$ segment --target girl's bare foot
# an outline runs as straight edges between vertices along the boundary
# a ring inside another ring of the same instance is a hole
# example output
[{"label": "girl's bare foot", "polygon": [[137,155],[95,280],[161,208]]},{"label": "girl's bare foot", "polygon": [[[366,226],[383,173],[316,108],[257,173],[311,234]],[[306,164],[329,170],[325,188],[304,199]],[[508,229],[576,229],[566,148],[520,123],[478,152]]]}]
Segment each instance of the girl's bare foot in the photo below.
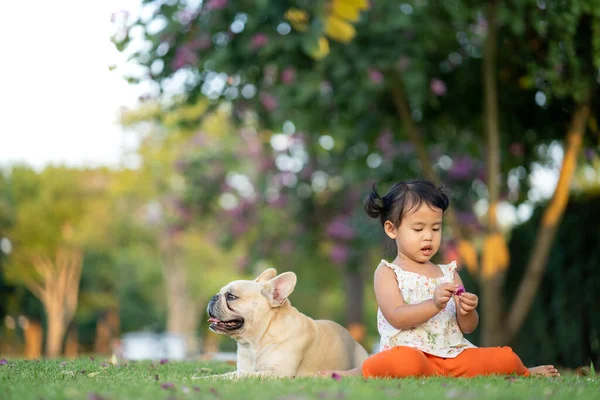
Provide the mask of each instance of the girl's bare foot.
[{"label": "girl's bare foot", "polygon": [[531,376],[554,377],[559,377],[560,375],[557,369],[552,365],[543,365],[541,366],[534,367],[528,368],[529,372],[530,370]]},{"label": "girl's bare foot", "polygon": [[362,376],[362,372],[361,368],[354,368],[356,369],[348,370],[341,370],[337,371],[333,370],[321,371],[317,372],[316,376],[318,377],[325,378],[334,378],[346,376]]}]

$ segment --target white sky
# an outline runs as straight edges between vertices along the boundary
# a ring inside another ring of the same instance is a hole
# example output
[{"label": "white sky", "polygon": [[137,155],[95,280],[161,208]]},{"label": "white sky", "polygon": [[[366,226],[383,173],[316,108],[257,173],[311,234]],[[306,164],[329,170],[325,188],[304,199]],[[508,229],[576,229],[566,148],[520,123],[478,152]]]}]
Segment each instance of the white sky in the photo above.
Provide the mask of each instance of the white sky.
[{"label": "white sky", "polygon": [[17,162],[24,162],[39,168],[49,163],[65,163],[69,165],[118,165],[123,147],[127,144],[115,120],[120,106],[133,106],[140,92],[121,78],[119,70],[109,71],[108,65],[122,64],[123,58],[110,42],[111,27],[110,18],[112,12],[121,9],[136,9],[140,0],[112,0],[92,1],[56,0],[4,1],[2,9],[3,20],[0,26],[2,40],[0,70],[0,165]]}]

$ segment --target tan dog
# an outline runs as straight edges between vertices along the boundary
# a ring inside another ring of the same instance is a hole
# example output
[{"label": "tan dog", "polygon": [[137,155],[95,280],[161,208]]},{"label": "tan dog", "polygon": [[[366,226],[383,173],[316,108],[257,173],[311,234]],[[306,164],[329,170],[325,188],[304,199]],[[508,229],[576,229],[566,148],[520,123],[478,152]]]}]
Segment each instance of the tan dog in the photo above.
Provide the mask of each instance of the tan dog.
[{"label": "tan dog", "polygon": [[288,297],[294,289],[297,279],[294,273],[286,272],[277,276],[276,269],[267,269],[254,281],[241,280],[232,282],[221,289],[219,293],[212,298],[208,306],[210,329],[214,332],[227,335],[237,341],[237,371],[227,374],[212,376],[231,378],[250,376],[255,377],[289,377],[313,375],[322,370],[346,370],[359,367],[368,356],[366,350],[352,338],[348,331],[335,322],[326,320],[313,320],[300,312],[290,304]]}]

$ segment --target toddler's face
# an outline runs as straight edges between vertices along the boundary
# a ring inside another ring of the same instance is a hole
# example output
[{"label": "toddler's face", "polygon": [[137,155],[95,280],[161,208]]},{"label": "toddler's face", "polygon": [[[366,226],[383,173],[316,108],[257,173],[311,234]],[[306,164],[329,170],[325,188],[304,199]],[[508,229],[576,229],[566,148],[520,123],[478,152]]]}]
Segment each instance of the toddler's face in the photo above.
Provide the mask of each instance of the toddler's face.
[{"label": "toddler's face", "polygon": [[438,251],[441,243],[441,238],[443,211],[438,208],[433,208],[423,202],[416,210],[410,212],[403,217],[400,225],[397,229],[396,241],[399,251],[413,260],[420,263],[424,263],[430,260]]}]

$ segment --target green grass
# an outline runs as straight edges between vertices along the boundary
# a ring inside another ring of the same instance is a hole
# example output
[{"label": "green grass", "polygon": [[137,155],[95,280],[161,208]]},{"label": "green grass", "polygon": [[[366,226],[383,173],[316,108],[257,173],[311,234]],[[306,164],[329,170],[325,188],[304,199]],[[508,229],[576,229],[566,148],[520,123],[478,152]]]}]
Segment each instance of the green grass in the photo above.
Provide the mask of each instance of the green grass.
[{"label": "green grass", "polygon": [[163,399],[237,399],[241,400],[252,399],[302,400],[307,399],[382,399],[386,398],[437,399],[457,399],[461,400],[478,399],[600,399],[600,377],[567,376],[556,379],[532,378],[505,378],[495,377],[471,379],[445,379],[439,378],[392,380],[364,380],[360,378],[346,378],[339,381],[332,379],[304,379],[226,381],[210,379],[197,379],[208,374],[225,372],[233,369],[232,365],[216,363],[176,362],[156,363],[146,362],[123,363],[117,366],[110,365],[106,360],[79,359],[74,361],[43,360],[39,361],[9,360],[7,364],[0,365],[0,399],[6,400],[11,399],[86,399],[90,400]]}]

